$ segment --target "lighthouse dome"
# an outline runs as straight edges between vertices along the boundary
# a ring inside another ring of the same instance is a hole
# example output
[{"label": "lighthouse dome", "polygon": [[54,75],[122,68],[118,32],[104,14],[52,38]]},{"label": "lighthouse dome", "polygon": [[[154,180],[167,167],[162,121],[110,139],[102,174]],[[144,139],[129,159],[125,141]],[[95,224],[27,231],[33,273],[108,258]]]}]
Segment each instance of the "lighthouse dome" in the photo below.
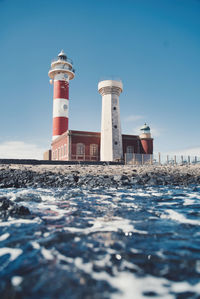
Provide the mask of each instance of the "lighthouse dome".
[{"label": "lighthouse dome", "polygon": [[59,60],[60,59],[62,59],[66,60],[67,59],[67,55],[65,54],[63,50],[61,50],[61,51],[58,55]]},{"label": "lighthouse dome", "polygon": [[144,132],[150,131],[150,127],[145,123],[140,129],[142,131],[146,131]]}]

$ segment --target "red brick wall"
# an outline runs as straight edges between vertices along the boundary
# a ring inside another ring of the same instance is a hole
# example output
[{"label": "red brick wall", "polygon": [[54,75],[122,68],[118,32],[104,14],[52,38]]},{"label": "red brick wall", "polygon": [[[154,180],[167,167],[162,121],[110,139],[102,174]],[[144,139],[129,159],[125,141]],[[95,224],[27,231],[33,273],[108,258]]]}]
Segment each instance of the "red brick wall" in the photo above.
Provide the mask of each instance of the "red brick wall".
[{"label": "red brick wall", "polygon": [[[67,160],[68,150],[67,134],[66,133],[64,134],[56,139],[56,140],[52,142],[52,160],[58,160],[58,151],[60,152],[59,159],[60,160]],[[64,152],[64,147],[66,144],[66,148],[65,146],[66,149],[64,153],[63,150]],[[56,149],[57,151],[57,157],[55,157]],[[61,156],[61,152],[62,150],[62,154]]]},{"label": "red brick wall", "polygon": [[123,152],[123,154],[124,156],[126,152],[127,154],[127,147],[129,146],[133,146],[134,150],[134,153],[141,153],[141,143],[139,137],[136,135],[122,135]]},{"label": "red brick wall", "polygon": [[[95,161],[99,161],[100,159],[100,133],[91,132],[77,131],[71,131],[71,159],[74,160],[78,160]],[[93,144],[97,144],[98,146],[98,156],[91,156],[90,153],[90,145],[92,145]],[[77,155],[77,144],[80,143],[81,143],[85,145],[85,151],[84,155]]]}]

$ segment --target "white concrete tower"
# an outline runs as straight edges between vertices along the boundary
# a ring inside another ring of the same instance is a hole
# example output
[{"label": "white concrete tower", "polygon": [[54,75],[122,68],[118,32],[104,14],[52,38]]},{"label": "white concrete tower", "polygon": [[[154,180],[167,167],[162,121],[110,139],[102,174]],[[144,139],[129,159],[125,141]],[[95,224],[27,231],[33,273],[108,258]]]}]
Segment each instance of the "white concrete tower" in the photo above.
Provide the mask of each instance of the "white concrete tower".
[{"label": "white concrete tower", "polygon": [[101,158],[100,156],[101,161],[114,161],[122,159],[123,155],[121,130],[120,117],[119,100],[119,96],[123,89],[122,81],[106,80],[98,83],[98,90],[102,97],[102,107],[101,130]]},{"label": "white concrete tower", "polygon": [[71,60],[67,58],[67,57],[63,50],[58,54],[56,59],[52,61],[50,70],[48,74],[51,79],[50,82],[54,84],[53,117],[53,140],[54,140],[68,130],[68,117],[69,103],[68,105],[69,99],[69,80],[73,79],[75,75],[75,70],[73,69],[73,65]]}]

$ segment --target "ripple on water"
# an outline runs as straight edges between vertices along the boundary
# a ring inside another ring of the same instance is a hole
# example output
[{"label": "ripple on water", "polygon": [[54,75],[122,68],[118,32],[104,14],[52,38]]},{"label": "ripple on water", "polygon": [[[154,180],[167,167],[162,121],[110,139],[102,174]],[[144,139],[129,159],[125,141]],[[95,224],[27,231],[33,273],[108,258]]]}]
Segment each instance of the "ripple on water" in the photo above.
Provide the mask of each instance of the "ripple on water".
[{"label": "ripple on water", "polygon": [[5,297],[22,296],[28,298],[132,298],[134,293],[134,299],[151,297],[166,298],[196,298],[200,296],[199,270],[200,252],[200,241],[198,212],[200,196],[199,191],[194,191],[190,188],[166,187],[146,187],[125,190],[112,188],[108,189],[96,188],[92,189],[82,188],[55,189],[1,189],[0,194],[28,207],[32,213],[32,218],[9,218],[0,222],[0,294]]}]

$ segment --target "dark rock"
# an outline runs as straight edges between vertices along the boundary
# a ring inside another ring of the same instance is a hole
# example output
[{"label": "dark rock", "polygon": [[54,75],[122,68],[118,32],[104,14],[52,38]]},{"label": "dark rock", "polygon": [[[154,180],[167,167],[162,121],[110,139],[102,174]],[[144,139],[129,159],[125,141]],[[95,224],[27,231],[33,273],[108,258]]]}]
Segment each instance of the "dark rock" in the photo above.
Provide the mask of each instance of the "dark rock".
[{"label": "dark rock", "polygon": [[122,180],[127,180],[128,178],[129,177],[125,175],[121,175],[121,180],[124,181]]},{"label": "dark rock", "polygon": [[20,215],[30,215],[31,214],[29,209],[28,208],[23,206],[20,206],[16,208],[17,214]]},{"label": "dark rock", "polygon": [[0,210],[5,210],[3,211],[8,210],[9,207],[13,205],[13,203],[8,199],[4,197],[0,199],[1,203],[2,203],[0,207]]},{"label": "dark rock", "polygon": [[0,208],[0,217],[7,218],[10,216],[15,216],[19,217],[20,216],[24,216],[31,215],[31,214],[30,210],[26,207],[22,205],[19,205],[13,202],[7,198],[5,197],[1,197],[0,200],[1,205]]},{"label": "dark rock", "polygon": [[74,181],[77,183],[79,180],[79,176],[75,175],[74,176]]}]

